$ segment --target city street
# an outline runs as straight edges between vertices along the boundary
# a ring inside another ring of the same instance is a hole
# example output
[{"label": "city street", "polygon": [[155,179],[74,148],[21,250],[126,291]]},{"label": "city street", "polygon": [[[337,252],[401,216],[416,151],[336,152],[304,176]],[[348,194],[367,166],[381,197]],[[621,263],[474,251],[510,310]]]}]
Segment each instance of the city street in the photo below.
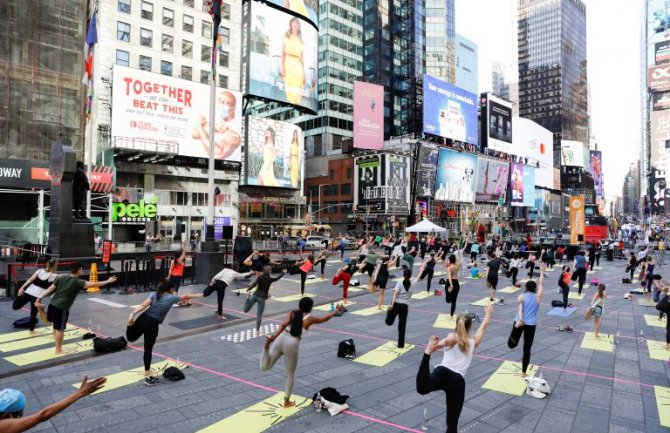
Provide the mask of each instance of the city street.
[{"label": "city street", "polygon": [[[376,356],[365,355],[398,337],[396,327],[385,326],[383,312],[375,312],[377,296],[366,291],[367,275],[355,274],[364,285],[350,288],[349,312],[303,332],[293,397],[300,408],[294,413],[279,408],[284,384],[283,359],[269,372],[260,371],[259,360],[264,338],[248,338],[248,331],[254,327],[255,307],[247,315],[241,311],[244,298],[227,289],[223,312],[230,318],[220,324],[216,315],[215,296],[194,300],[193,307],[172,309],[161,328],[152,362],[175,360],[184,366],[185,380],[146,386],[142,383],[142,339],[122,352],[93,356],[91,351],[40,362],[39,350],[52,354],[51,337],[14,338],[11,322],[26,315],[26,311],[11,311],[11,302],[1,302],[0,345],[0,388],[12,387],[25,392],[27,415],[70,394],[83,377],[109,376],[108,386],[100,394],[85,398],[33,431],[82,432],[196,432],[211,426],[215,432],[438,432],[445,431],[445,398],[442,391],[423,396],[416,393],[416,375],[427,340],[433,333],[444,337],[453,325],[447,324],[444,296],[424,296],[426,281],[411,286],[416,299],[410,300],[406,352],[377,350]],[[556,290],[559,268],[548,272],[531,361],[535,375],[541,374],[554,390],[542,401],[525,395],[526,386],[518,374],[522,344],[510,351],[507,346],[519,292],[502,294],[506,303],[496,306],[492,322],[466,376],[465,404],[459,421],[460,432],[645,432],[668,431],[660,424],[670,425],[670,368],[664,344],[665,328],[654,308],[641,305],[641,295],[630,302],[623,297],[634,285],[622,284],[625,261],[602,262],[589,276],[607,284],[607,300],[599,342],[592,341],[593,321],[582,318],[595,290],[589,286],[583,300],[571,299],[577,310],[566,318],[548,315],[551,301],[560,297]],[[139,304],[147,294],[125,295],[80,294],[71,310],[70,324],[110,336],[123,335],[130,307]],[[300,291],[299,276],[287,275],[272,286],[262,327],[279,324],[289,310],[297,308]],[[329,282],[341,263],[333,258],[326,267],[326,280],[308,279],[306,292],[316,301],[313,315],[321,315],[340,299],[342,290]],[[483,317],[484,307],[471,304],[490,296],[483,280],[468,279],[463,269],[457,312],[471,311]],[[333,417],[310,406],[312,395],[327,386],[349,395],[348,410]],[[339,341],[354,339],[358,358],[354,361],[336,357]],[[179,294],[200,292],[203,286],[183,286]],[[438,264],[433,288],[444,274],[442,264]],[[512,286],[504,275],[500,275],[499,289]],[[441,362],[441,352],[432,355],[431,368]],[[560,332],[555,328],[570,324],[575,333]],[[66,344],[81,341],[78,336],[66,339]],[[118,373],[131,370],[135,372],[120,378]],[[387,290],[385,304],[390,301],[391,290]],[[395,268],[390,274],[401,275]]]}]

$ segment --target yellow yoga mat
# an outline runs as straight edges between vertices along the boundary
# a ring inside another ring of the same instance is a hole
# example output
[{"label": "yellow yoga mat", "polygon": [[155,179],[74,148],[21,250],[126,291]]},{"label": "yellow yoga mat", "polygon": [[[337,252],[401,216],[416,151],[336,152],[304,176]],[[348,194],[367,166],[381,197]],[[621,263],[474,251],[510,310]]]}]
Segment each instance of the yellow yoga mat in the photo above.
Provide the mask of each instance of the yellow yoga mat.
[{"label": "yellow yoga mat", "polygon": [[[503,363],[482,386],[482,388],[513,395],[520,396],[526,391],[527,386],[526,382],[521,376],[522,364],[509,361],[504,361]],[[530,376],[534,376],[538,367],[530,364],[526,373]]]},{"label": "yellow yoga mat", "polygon": [[52,335],[52,327],[43,327],[35,330],[35,334],[32,336],[28,330],[12,332],[0,335],[0,343],[4,343],[12,341],[39,337],[40,336],[48,336]]},{"label": "yellow yoga mat", "polygon": [[638,303],[640,306],[651,307],[655,307],[656,305],[656,303],[652,301],[654,300],[642,299],[638,299]]},{"label": "yellow yoga mat", "polygon": [[657,327],[666,328],[667,318],[666,316],[664,319],[660,320],[659,319],[658,315],[651,315],[645,314],[644,316],[646,324],[649,326],[653,327]]},{"label": "yellow yoga mat", "polygon": [[509,294],[514,293],[520,290],[520,287],[510,286],[502,289],[498,290],[498,292],[503,293],[507,293]]},{"label": "yellow yoga mat", "polygon": [[670,388],[659,386],[654,386],[654,388],[657,406],[661,426],[670,428]]},{"label": "yellow yoga mat", "polygon": [[305,295],[304,296],[300,294],[286,296],[280,297],[272,297],[271,299],[276,301],[283,302],[291,302],[298,301],[304,297],[314,297],[317,295],[313,294],[305,293]]},{"label": "yellow yoga mat", "polygon": [[396,342],[388,342],[353,360],[356,362],[381,367],[386,365],[392,361],[395,360],[416,346],[407,343],[404,348],[398,348]]},{"label": "yellow yoga mat", "polygon": [[[0,344],[0,352],[8,352],[30,348],[47,344],[54,344],[53,336],[50,334],[41,336],[4,343]],[[80,339],[87,331],[77,328],[73,329],[69,329],[64,332],[64,341],[76,339]]]},{"label": "yellow yoga mat", "polygon": [[553,272],[558,268],[548,268],[544,270],[546,271],[544,272]]},{"label": "yellow yoga mat", "polygon": [[[144,379],[144,367],[139,367],[137,368],[106,376],[107,379],[106,386],[93,394],[98,394],[127,386],[140,381]],[[151,367],[155,372],[157,376],[162,376],[163,372],[169,367],[173,366],[182,369],[187,368],[187,365],[171,360],[164,360],[164,361],[152,364]],[[80,383],[71,384],[72,386],[79,389]]]},{"label": "yellow yoga mat", "polygon": [[439,314],[433,326],[435,328],[449,329],[454,330],[456,325],[456,316],[452,317],[447,314]]},{"label": "yellow yoga mat", "polygon": [[571,292],[567,295],[569,299],[582,300],[584,299],[585,295],[584,293],[580,294],[575,292]]},{"label": "yellow yoga mat", "polygon": [[368,291],[368,289],[367,288],[357,287],[351,287],[351,286],[347,289],[349,293],[350,292],[355,292]]},{"label": "yellow yoga mat", "polygon": [[5,360],[18,366],[23,366],[33,364],[66,356],[77,353],[81,353],[92,350],[93,346],[93,340],[86,340],[78,342],[63,345],[63,349],[68,352],[64,354],[56,355],[53,347],[11,356],[5,358]]},{"label": "yellow yoga mat", "polygon": [[[326,279],[322,280],[317,274],[316,278],[310,279],[306,279],[305,283],[308,284],[312,284],[320,282],[324,282],[329,281]],[[301,282],[300,280],[296,280],[287,278],[279,281],[286,281],[300,284]]]},{"label": "yellow yoga mat", "polygon": [[472,304],[470,305],[483,306],[487,306],[492,303],[495,304],[499,302],[499,298],[494,298],[494,301],[490,301],[490,297],[485,297],[481,299],[470,303]]},{"label": "yellow yoga mat", "polygon": [[364,316],[369,316],[381,313],[386,311],[387,309],[387,305],[382,305],[382,309],[380,310],[375,306],[369,307],[364,309],[351,312],[351,314],[359,315]]},{"label": "yellow yoga mat", "polygon": [[276,425],[305,408],[311,405],[311,400],[300,396],[294,395],[290,399],[296,403],[296,406],[286,409],[283,408],[284,398],[284,393],[282,392],[253,405],[233,415],[207,427],[196,433],[220,433],[229,432],[260,433]]},{"label": "yellow yoga mat", "polygon": [[[578,283],[574,283],[572,286],[572,288],[579,288],[579,284]],[[586,282],[583,287],[587,287],[587,286]]]},{"label": "yellow yoga mat", "polygon": [[[322,311],[326,312],[330,312],[330,304],[326,304],[318,306],[317,306],[312,309],[314,310]],[[353,302],[349,301],[346,305],[346,307],[356,304],[356,302]],[[335,302],[334,305],[335,306],[342,302]]]},{"label": "yellow yoga mat", "polygon": [[585,332],[580,348],[608,352],[614,352],[614,337],[610,335],[606,334],[600,334],[599,338],[596,338],[594,333],[590,332]]},{"label": "yellow yoga mat", "polygon": [[599,266],[594,266],[594,268],[592,269],[598,270],[602,270],[603,268]]},{"label": "yellow yoga mat", "polygon": [[587,270],[587,274],[594,274],[597,272],[593,270],[589,270],[588,272]]},{"label": "yellow yoga mat", "polygon": [[435,297],[435,296],[433,292],[421,291],[416,293],[415,293],[410,297],[413,299],[420,299],[418,300],[424,299],[430,297]]},{"label": "yellow yoga mat", "polygon": [[665,341],[645,340],[648,348],[650,358],[656,360],[667,361],[670,357],[670,350],[667,349],[667,345]]}]

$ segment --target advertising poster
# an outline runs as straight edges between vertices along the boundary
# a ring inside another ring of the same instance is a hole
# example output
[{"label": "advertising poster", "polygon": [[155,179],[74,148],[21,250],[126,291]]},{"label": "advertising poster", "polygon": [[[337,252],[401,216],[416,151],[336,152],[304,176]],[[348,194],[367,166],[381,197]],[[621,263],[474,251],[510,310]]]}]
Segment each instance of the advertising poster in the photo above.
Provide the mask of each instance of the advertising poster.
[{"label": "advertising poster", "polygon": [[424,75],[424,96],[423,129],[425,133],[439,136],[479,146],[478,127],[477,102],[476,95],[429,75]]},{"label": "advertising poster", "polygon": [[315,114],[318,109],[317,89],[318,69],[318,33],[315,27],[304,20],[259,2],[246,2],[244,12],[251,7],[242,29],[247,31],[246,40],[243,40],[243,54],[246,48],[248,53],[244,56],[242,68],[242,79],[243,93],[266,99],[288,104]]},{"label": "advertising poster", "polygon": [[527,165],[523,165],[523,206],[528,207],[533,207],[535,203],[535,168]]},{"label": "advertising poster", "polygon": [[499,197],[505,197],[508,183],[510,166],[508,162],[499,161],[487,158],[478,157],[478,171],[476,197],[476,201],[488,201],[497,202]]},{"label": "advertising poster", "polygon": [[662,92],[658,93],[653,93],[653,110],[657,111],[660,110],[666,110],[670,108],[670,92]]},{"label": "advertising poster", "polygon": [[603,197],[603,189],[602,166],[602,151],[595,151],[591,150],[590,153],[590,157],[589,172],[592,176],[594,180],[594,186],[597,197]]},{"label": "advertising poster", "polygon": [[[667,149],[670,144],[670,111],[665,110],[661,111],[652,111],[650,117],[650,137],[651,135],[650,164],[653,169],[665,172],[665,167],[668,161],[666,154]],[[657,177],[665,177],[660,175]]]},{"label": "advertising poster", "polygon": [[585,202],[583,196],[571,196],[570,199],[569,213],[570,231],[570,242],[575,244],[580,242],[580,235],[581,237],[581,242],[585,233],[585,213],[584,215]]},{"label": "advertising poster", "polygon": [[419,151],[419,169],[417,195],[421,197],[433,197],[435,193],[435,180],[438,161],[438,148],[424,144],[422,144]]},{"label": "advertising poster", "polygon": [[659,42],[655,43],[655,64],[661,64],[666,63],[670,61],[670,40],[666,40]]},{"label": "advertising poster", "polygon": [[269,3],[290,11],[308,20],[313,24],[318,27],[318,0],[268,0]]},{"label": "advertising poster", "polygon": [[[130,145],[135,140],[174,146],[179,155],[200,158],[209,158],[210,139],[209,134],[209,86],[202,84],[114,64],[112,92],[112,127],[111,136],[127,140]],[[220,160],[241,161],[242,94],[218,87],[216,101],[215,130],[215,158]]]},{"label": "advertising poster", "polygon": [[249,116],[248,120],[245,162],[246,166],[244,184],[251,185],[296,189],[300,189],[302,161],[304,142],[303,132],[300,128],[292,124],[271,119]]},{"label": "advertising poster", "polygon": [[387,173],[386,188],[386,212],[390,214],[408,214],[410,206],[410,190],[409,186],[410,166],[409,158],[405,156],[399,155],[386,154],[385,157],[387,166],[386,175]]},{"label": "advertising poster", "polygon": [[463,152],[458,152],[443,148],[440,148],[439,153],[435,199],[439,201],[451,201],[467,203],[473,203],[475,198],[476,190],[477,168],[477,158],[475,155]]},{"label": "advertising poster", "polygon": [[487,93],[482,95],[481,104],[484,109],[485,115],[482,121],[482,127],[486,136],[487,143],[487,147],[493,150],[513,154],[512,139],[512,106],[510,102],[505,101]]},{"label": "advertising poster", "polygon": [[511,197],[511,206],[524,206],[524,168],[523,164],[513,163],[511,165],[510,183]]},{"label": "advertising poster", "polygon": [[582,142],[566,140],[561,140],[561,165],[568,166],[586,168],[588,163],[587,158],[585,158],[586,146]]},{"label": "advertising poster", "polygon": [[384,183],[386,179],[386,173],[381,154],[355,158],[354,163],[355,167],[354,186],[355,190],[354,199],[357,213],[375,213],[381,214],[385,212],[386,198],[386,189]]},{"label": "advertising poster", "polygon": [[354,81],[354,109],[353,142],[353,147],[357,148],[378,150],[383,149],[384,141],[384,86],[372,84],[359,81]]},{"label": "advertising poster", "polygon": [[670,90],[670,64],[665,64],[663,65],[652,66],[648,68],[648,87],[651,91],[656,92],[662,92]]},{"label": "advertising poster", "polygon": [[553,133],[533,121],[523,118],[516,117],[513,119],[514,127],[514,134],[513,139],[512,154],[529,159],[531,163],[539,163],[539,167],[535,170],[535,184],[542,187],[555,189],[559,189],[558,185],[554,183],[553,162],[554,158],[553,153]]}]

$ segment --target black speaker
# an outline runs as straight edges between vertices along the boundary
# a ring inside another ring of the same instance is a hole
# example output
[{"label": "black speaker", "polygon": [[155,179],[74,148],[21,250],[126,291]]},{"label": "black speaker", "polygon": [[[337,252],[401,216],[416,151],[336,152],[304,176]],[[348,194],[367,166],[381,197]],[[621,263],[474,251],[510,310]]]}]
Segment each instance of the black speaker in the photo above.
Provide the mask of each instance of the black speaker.
[{"label": "black speaker", "polygon": [[215,237],[215,229],[214,225],[206,225],[206,233],[205,240],[208,241],[213,241]]},{"label": "black speaker", "polygon": [[233,236],[233,226],[223,226],[223,239],[226,240],[232,240]]},{"label": "black speaker", "polygon": [[584,235],[580,234],[578,234],[577,239],[579,243],[584,242]]},{"label": "black speaker", "polygon": [[233,249],[234,262],[241,264],[253,251],[253,245],[252,241],[250,237],[237,236],[235,239]]}]

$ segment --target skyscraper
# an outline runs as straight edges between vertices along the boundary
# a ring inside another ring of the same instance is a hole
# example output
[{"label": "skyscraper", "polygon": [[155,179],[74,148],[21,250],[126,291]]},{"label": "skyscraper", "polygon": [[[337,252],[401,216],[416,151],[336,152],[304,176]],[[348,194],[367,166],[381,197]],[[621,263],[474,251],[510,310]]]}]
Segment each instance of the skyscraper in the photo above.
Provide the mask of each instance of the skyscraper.
[{"label": "skyscraper", "polygon": [[477,45],[473,42],[460,35],[456,34],[456,65],[455,63],[456,74],[455,85],[477,95],[478,93],[478,68]]},{"label": "skyscraper", "polygon": [[536,122],[554,133],[554,165],[560,164],[560,143],[562,139],[579,141],[587,144],[589,139],[588,116],[586,42],[586,5],[580,0],[518,0],[518,58],[520,115]]},{"label": "skyscraper", "polygon": [[[450,83],[456,83],[457,79],[456,58],[458,48],[455,30],[455,11],[454,0],[426,0],[425,24],[426,38],[425,54],[426,68],[426,73],[441,79]],[[466,44],[473,45],[471,42],[466,40]]]}]

